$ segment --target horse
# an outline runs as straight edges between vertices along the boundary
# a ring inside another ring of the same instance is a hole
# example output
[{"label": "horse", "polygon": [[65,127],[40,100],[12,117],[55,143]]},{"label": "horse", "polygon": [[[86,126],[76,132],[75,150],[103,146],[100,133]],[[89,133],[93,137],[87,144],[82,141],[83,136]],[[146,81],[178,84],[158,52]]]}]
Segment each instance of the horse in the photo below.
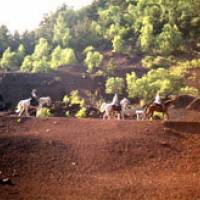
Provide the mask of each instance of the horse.
[{"label": "horse", "polygon": [[127,109],[129,104],[130,104],[129,100],[126,98],[125,98],[121,100],[119,105],[113,104],[113,102],[111,103],[106,103],[104,102],[101,106],[100,111],[105,114],[103,114],[103,119],[107,119],[105,118],[111,119],[111,116],[113,112],[117,112],[118,116],[118,120],[122,119],[120,118],[124,119],[124,115],[126,110]]},{"label": "horse", "polygon": [[170,100],[163,101],[162,104],[159,104],[153,103],[149,105],[148,104],[145,110],[145,114],[148,119],[151,119],[149,118],[153,117],[154,112],[157,111],[155,112],[159,112],[163,113],[163,119],[165,115],[167,116],[167,120],[169,119],[169,115],[168,111],[169,107],[175,104],[176,98],[174,98]]},{"label": "horse", "polygon": [[23,100],[20,100],[17,106],[17,108],[16,113],[20,113],[18,115],[19,117],[22,116],[23,113],[25,112],[26,117],[29,117],[30,116],[29,111],[28,113],[29,108],[34,108],[38,111],[39,110],[44,106],[46,105],[49,106],[51,105],[52,101],[50,97],[40,97],[38,100],[38,106],[32,106],[31,103],[31,98]]}]

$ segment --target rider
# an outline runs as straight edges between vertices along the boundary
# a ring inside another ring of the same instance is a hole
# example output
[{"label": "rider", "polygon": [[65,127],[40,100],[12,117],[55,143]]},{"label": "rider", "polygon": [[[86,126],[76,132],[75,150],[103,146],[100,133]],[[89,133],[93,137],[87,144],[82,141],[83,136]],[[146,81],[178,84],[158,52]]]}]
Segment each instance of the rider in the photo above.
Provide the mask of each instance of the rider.
[{"label": "rider", "polygon": [[162,104],[159,91],[158,91],[155,97],[154,103],[157,105],[160,105],[158,106],[162,107]]},{"label": "rider", "polygon": [[31,106],[38,106],[39,104],[38,98],[39,100],[38,91],[35,89],[33,89],[31,93],[31,98],[30,102]]}]

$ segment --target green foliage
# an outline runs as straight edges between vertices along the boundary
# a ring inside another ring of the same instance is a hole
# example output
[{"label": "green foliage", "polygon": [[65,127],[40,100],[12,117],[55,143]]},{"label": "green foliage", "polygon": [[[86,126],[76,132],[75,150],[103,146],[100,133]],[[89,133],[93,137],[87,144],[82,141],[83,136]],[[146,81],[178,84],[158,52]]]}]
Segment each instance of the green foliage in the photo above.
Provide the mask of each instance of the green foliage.
[{"label": "green foliage", "polygon": [[70,103],[70,97],[67,95],[66,94],[63,98],[63,103],[66,105]]},{"label": "green foliage", "polygon": [[62,54],[62,58],[63,64],[75,64],[77,62],[74,50],[69,48],[65,48],[67,49],[63,49]]},{"label": "green foliage", "polygon": [[25,55],[26,54],[25,49],[23,44],[20,44],[18,47],[16,54],[17,64],[18,66],[22,66],[21,65],[24,59]]},{"label": "green foliage", "polygon": [[49,60],[48,62],[48,57],[50,49],[49,45],[47,40],[41,37],[38,43],[35,47],[35,49],[32,55],[31,56],[27,56],[25,57],[21,67],[21,70],[26,72],[30,71],[31,72],[48,72],[50,69]]},{"label": "green foliage", "polygon": [[29,55],[25,57],[21,67],[21,71],[26,72],[31,72],[32,70],[33,59],[31,59],[33,58]]},{"label": "green foliage", "polygon": [[123,48],[123,41],[121,36],[120,35],[116,35],[113,40],[112,42],[113,44],[113,51],[117,53],[122,53],[124,49]]},{"label": "green foliage", "polygon": [[128,73],[126,78],[127,84],[127,90],[128,96],[132,98],[137,97],[138,97],[145,100],[152,100],[159,90],[161,95],[169,95],[176,94],[180,93],[181,88],[185,87],[184,79],[181,77],[173,73],[169,70],[161,68],[158,69],[149,71],[146,75],[141,78],[137,78],[135,74],[135,73],[129,74]]},{"label": "green foliage", "polygon": [[83,105],[84,103],[82,99],[80,98],[79,91],[78,90],[74,90],[70,92],[70,104],[78,104]]},{"label": "green foliage", "polygon": [[50,109],[46,108],[41,108],[41,109],[37,111],[36,116],[39,117],[43,117],[41,118],[46,117],[52,117],[53,115],[50,111]]},{"label": "green foliage", "polygon": [[[86,57],[84,61],[87,66],[88,69],[86,70],[90,73],[93,72],[94,67],[99,67],[103,60],[103,55],[97,51],[90,50],[89,51],[87,47],[86,50],[83,52],[87,52],[86,55]],[[91,47],[90,48],[91,50]]]},{"label": "green foliage", "polygon": [[189,95],[198,96],[199,92],[198,89],[197,89],[193,87],[189,87],[187,86],[180,89],[180,94],[185,94]]},{"label": "green foliage", "polygon": [[117,77],[110,77],[112,78],[108,78],[106,81],[106,86],[105,84],[106,89],[106,93],[109,94],[119,93],[120,95],[122,92],[124,87],[125,87],[123,78]]},{"label": "green foliage", "polygon": [[46,73],[50,71],[50,66],[46,57],[42,57],[41,59],[37,60],[36,60],[31,64],[33,65],[32,72],[35,73],[40,72],[44,72]]},{"label": "green foliage", "polygon": [[106,68],[106,72],[110,77],[110,75],[114,75],[115,74],[116,66],[114,62],[113,58],[111,58],[108,63]]},{"label": "green foliage", "polygon": [[150,50],[153,42],[153,25],[151,23],[150,17],[144,17],[143,20],[143,25],[141,29],[140,42],[141,47],[142,51],[147,52]]},{"label": "green foliage", "polygon": [[67,47],[71,38],[70,31],[70,29],[69,29],[67,24],[65,23],[64,18],[62,15],[59,15],[56,20],[56,24],[54,25],[54,29],[53,42],[57,45],[61,45],[63,47]]},{"label": "green foliage", "polygon": [[178,29],[176,25],[172,26],[169,24],[165,24],[163,28],[162,33],[161,32],[157,39],[157,45],[161,54],[165,55],[169,55],[170,54],[174,51],[179,48],[182,42],[182,35],[180,31]]},{"label": "green foliage", "polygon": [[2,55],[2,54],[8,47],[9,46],[10,46],[12,38],[10,33],[8,29],[5,25],[1,25],[0,28],[0,55]]},{"label": "green foliage", "polygon": [[33,55],[34,60],[39,59],[43,57],[48,57],[50,49],[48,42],[45,38],[40,38],[37,45],[36,44],[35,49]]},{"label": "green foliage", "polygon": [[53,51],[51,55],[51,59],[50,64],[51,62],[51,68],[53,69],[57,69],[58,67],[59,66],[63,64],[62,59],[62,50],[60,46],[57,46]]},{"label": "green foliage", "polygon": [[7,71],[8,70],[9,70],[13,67],[17,65],[17,60],[16,53],[11,51],[10,47],[8,47],[4,52],[2,56],[1,62],[0,65],[1,63],[1,68]]},{"label": "green foliage", "polygon": [[79,118],[85,118],[86,116],[86,108],[82,107],[76,114],[75,116]]},{"label": "green foliage", "polygon": [[145,56],[142,60],[142,65],[147,68],[149,69],[153,69],[160,68],[160,67],[167,68],[171,66],[173,62],[171,58],[169,57],[165,57],[159,56],[155,57],[151,56]]},{"label": "green foliage", "polygon": [[59,46],[57,46],[53,51],[51,55],[51,59],[50,64],[51,62],[51,67],[52,69],[56,69],[60,66],[62,65],[75,64],[77,62],[75,54],[73,49],[67,48],[63,49]]}]

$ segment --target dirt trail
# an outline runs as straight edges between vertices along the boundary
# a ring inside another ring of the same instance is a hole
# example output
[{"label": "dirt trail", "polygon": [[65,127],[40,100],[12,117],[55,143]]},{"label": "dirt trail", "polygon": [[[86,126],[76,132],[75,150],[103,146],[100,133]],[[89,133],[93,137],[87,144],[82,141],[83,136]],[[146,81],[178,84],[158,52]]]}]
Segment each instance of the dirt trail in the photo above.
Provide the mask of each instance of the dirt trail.
[{"label": "dirt trail", "polygon": [[25,119],[20,123],[14,118],[0,118],[0,170],[6,175],[11,175],[14,168],[18,176],[12,177],[16,183],[16,186],[0,185],[0,199],[5,200],[82,200],[141,200],[146,199],[150,200],[173,199],[192,200],[200,199],[200,123],[196,122],[137,122],[133,120],[118,121],[114,120],[108,121],[87,119],[83,120],[60,118],[38,119],[33,118]]}]

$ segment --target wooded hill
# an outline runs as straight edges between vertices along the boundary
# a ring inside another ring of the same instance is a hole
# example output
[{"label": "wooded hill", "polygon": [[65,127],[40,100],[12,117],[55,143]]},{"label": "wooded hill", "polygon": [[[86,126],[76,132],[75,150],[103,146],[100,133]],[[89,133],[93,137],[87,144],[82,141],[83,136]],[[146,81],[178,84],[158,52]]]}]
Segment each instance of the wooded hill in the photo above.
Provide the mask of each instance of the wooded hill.
[{"label": "wooded hill", "polygon": [[[85,72],[80,74],[83,76],[87,74],[106,77],[105,87],[107,93],[121,92],[125,90],[130,98],[138,97],[142,99],[148,99],[153,97],[158,90],[164,95],[175,94],[189,94],[198,95],[198,90],[194,88],[187,86],[184,75],[189,68],[195,68],[200,66],[200,13],[198,12],[200,8],[200,0],[96,0],[91,5],[76,11],[64,5],[58,8],[55,12],[46,14],[42,20],[38,28],[32,31],[27,31],[22,34],[16,32],[12,35],[4,24],[0,28],[0,67],[1,71],[18,70],[25,72],[44,72],[48,73],[59,68],[60,66],[77,65],[82,65]],[[148,73],[145,73],[143,77],[137,77],[134,71],[136,67],[147,69]],[[116,62],[116,56],[120,57],[122,60],[126,58],[127,62]],[[127,73],[119,73],[124,71],[124,67],[128,68]]]}]

